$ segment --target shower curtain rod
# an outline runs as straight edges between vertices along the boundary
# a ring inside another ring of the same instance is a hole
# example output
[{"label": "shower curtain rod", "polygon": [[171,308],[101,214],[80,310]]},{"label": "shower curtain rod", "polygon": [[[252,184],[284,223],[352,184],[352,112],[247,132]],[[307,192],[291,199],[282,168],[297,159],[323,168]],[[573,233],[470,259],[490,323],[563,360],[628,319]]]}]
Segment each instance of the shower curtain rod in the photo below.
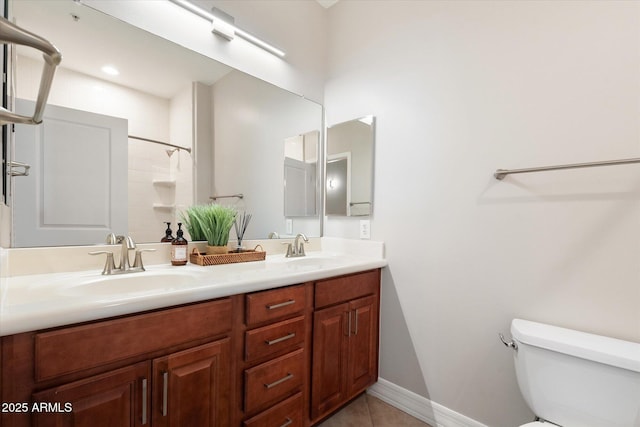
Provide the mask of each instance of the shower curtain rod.
[{"label": "shower curtain rod", "polygon": [[551,166],[516,169],[497,169],[493,176],[500,181],[507,175],[511,174],[535,172],[568,169],[592,167],[620,165],[629,164],[640,163],[640,158],[629,158],[631,159],[610,160],[608,161],[592,162]]},{"label": "shower curtain rod", "polygon": [[128,138],[133,139],[141,140],[142,141],[154,143],[163,145],[175,148],[179,150],[184,150],[188,152],[189,153],[191,153],[191,148],[188,148],[168,143],[156,140],[141,137],[130,135],[128,135]]}]

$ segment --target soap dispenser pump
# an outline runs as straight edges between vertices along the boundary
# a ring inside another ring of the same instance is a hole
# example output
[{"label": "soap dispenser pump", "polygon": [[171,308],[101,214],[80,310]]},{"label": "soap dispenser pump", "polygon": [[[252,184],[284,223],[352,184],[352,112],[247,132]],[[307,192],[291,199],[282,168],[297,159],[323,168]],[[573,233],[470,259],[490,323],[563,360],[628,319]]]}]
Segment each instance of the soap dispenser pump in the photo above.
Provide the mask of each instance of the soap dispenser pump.
[{"label": "soap dispenser pump", "polygon": [[166,222],[167,226],[167,228],[165,231],[165,235],[161,240],[161,242],[171,242],[175,239],[174,238],[172,234],[172,231],[170,227],[171,223],[170,222]]},{"label": "soap dispenser pump", "polygon": [[185,265],[187,262],[187,254],[188,244],[187,240],[183,236],[183,232],[181,228],[182,223],[178,223],[177,237],[171,242],[171,264],[176,266]]}]

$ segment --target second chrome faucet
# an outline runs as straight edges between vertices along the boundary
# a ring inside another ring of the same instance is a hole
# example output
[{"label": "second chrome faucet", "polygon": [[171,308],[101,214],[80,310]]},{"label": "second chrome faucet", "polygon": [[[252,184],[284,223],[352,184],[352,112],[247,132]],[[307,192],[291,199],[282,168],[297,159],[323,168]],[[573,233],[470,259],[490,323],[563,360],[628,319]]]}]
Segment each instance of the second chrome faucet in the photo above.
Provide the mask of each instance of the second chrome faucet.
[{"label": "second chrome faucet", "polygon": [[[308,238],[302,233],[298,233],[295,238],[294,243],[282,243],[287,245],[287,251],[284,257],[301,257],[306,255],[305,253],[304,244],[309,242]],[[303,242],[300,242],[301,237],[303,240]]]}]

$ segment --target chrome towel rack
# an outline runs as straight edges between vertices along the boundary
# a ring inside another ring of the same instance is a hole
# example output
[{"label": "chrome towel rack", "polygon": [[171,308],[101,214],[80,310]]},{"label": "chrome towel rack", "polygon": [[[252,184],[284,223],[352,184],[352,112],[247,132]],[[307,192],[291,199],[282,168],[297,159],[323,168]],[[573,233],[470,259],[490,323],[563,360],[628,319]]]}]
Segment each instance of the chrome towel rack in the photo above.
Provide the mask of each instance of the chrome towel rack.
[{"label": "chrome towel rack", "polygon": [[629,164],[640,163],[640,158],[628,158],[630,159],[611,160],[605,161],[570,164],[551,166],[516,169],[497,169],[494,174],[494,177],[499,180],[504,179],[506,175],[512,174],[536,172],[548,171],[566,169],[584,168],[591,167],[609,166]]},{"label": "chrome towel rack", "polygon": [[238,194],[221,196],[210,196],[210,199],[215,201],[215,200],[223,198],[234,198],[243,199],[244,197],[245,196],[241,193]]},{"label": "chrome towel rack", "polygon": [[33,116],[31,117],[20,115],[0,107],[0,125],[12,123],[27,124],[38,124],[42,122],[42,118],[51,87],[56,67],[61,63],[62,56],[58,49],[47,40],[39,36],[19,27],[2,17],[0,17],[0,42],[11,43],[28,46],[36,49],[42,52],[45,63],[42,73],[39,90]]},{"label": "chrome towel rack", "polygon": [[[8,171],[9,176],[29,176],[31,165],[22,162],[14,161],[7,161]],[[23,169],[20,171],[16,170],[19,168]]]}]

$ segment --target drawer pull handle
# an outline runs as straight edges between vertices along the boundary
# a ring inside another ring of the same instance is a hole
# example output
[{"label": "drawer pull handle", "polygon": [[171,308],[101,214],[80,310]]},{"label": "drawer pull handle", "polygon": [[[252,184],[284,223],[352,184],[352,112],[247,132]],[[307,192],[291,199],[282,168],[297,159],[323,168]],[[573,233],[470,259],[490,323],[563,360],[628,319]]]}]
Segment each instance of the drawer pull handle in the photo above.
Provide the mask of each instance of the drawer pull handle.
[{"label": "drawer pull handle", "polygon": [[264,384],[265,388],[270,389],[291,379],[294,378],[294,375],[290,373],[289,372],[286,376],[272,383],[268,384]]},{"label": "drawer pull handle", "polygon": [[290,305],[295,304],[296,300],[293,299],[280,303],[268,305],[265,307],[269,310],[271,310],[283,307]]},{"label": "drawer pull handle", "polygon": [[355,328],[354,335],[357,335],[358,333],[358,309],[355,309],[354,312],[355,324]]},{"label": "drawer pull handle", "polygon": [[147,423],[147,379],[143,377],[142,382],[142,425],[146,425]]},{"label": "drawer pull handle", "polygon": [[285,423],[284,423],[279,427],[286,427],[292,424],[293,422],[290,418],[286,417],[285,419],[286,419]]},{"label": "drawer pull handle", "polygon": [[351,311],[350,311],[345,314],[348,316],[347,329],[346,333],[345,334],[348,338],[351,334],[352,321],[351,318]]},{"label": "drawer pull handle", "polygon": [[289,333],[289,334],[276,339],[270,340],[265,340],[265,343],[270,346],[293,338],[297,335],[294,333]]},{"label": "drawer pull handle", "polygon": [[167,416],[168,408],[168,372],[163,372],[163,386],[162,407],[162,416]]}]

